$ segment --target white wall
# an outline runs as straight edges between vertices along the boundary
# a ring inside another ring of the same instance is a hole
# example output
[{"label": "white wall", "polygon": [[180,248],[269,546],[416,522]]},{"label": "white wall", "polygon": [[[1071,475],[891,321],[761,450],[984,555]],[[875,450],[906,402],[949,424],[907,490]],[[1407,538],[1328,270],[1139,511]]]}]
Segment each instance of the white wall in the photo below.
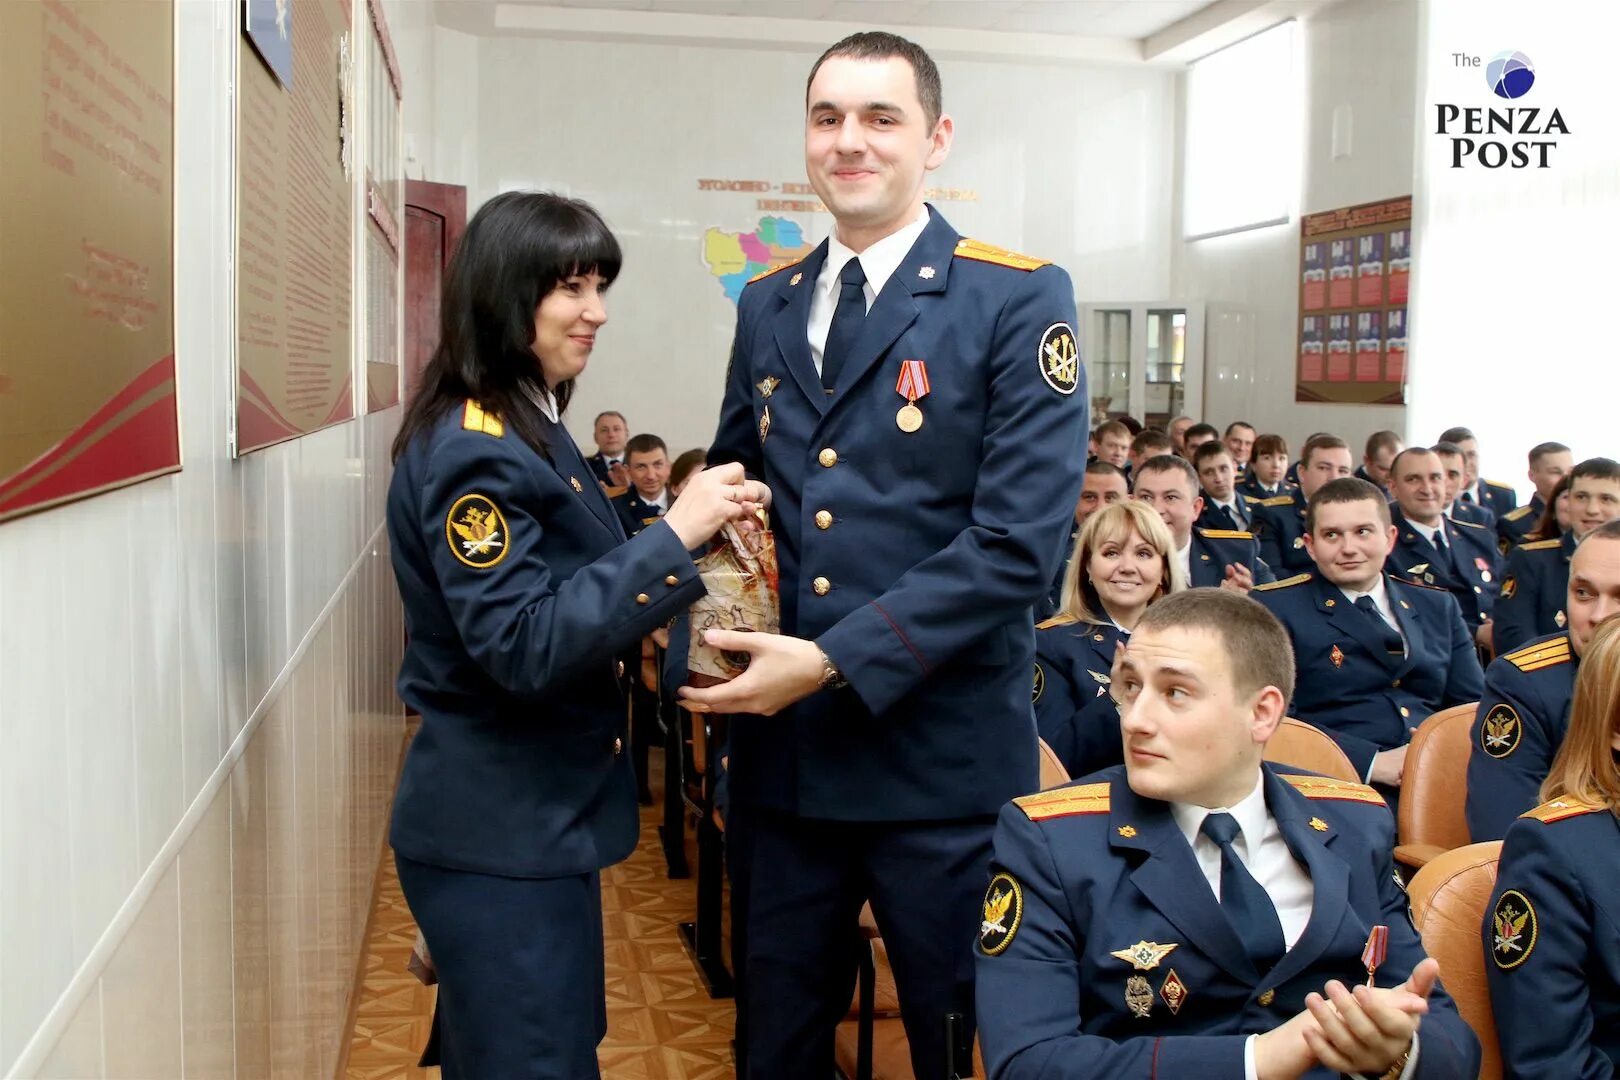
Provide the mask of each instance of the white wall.
[{"label": "white wall", "polygon": [[[804,82],[815,53],[780,50],[546,40],[532,37],[479,38],[440,28],[435,37],[434,179],[469,185],[469,212],[499,191],[520,187],[558,190],[584,198],[600,208],[626,248],[626,267],[610,299],[610,320],[570,412],[570,426],[588,452],[590,419],[603,408],[625,411],[632,430],[663,434],[673,454],[712,438],[736,312],[701,260],[702,236],[711,225],[731,232],[754,227],[758,194],[698,191],[700,177],[804,183],[802,136]],[[1169,215],[1173,76],[1160,70],[1096,64],[1060,66],[941,62],[946,108],[957,120],[957,144],[932,184],[977,190],[980,202],[939,202],[938,207],[962,233],[1059,261],[1072,273],[1080,300],[1121,300],[1163,295],[1169,284]],[[831,225],[825,215],[787,213],[817,242]]]},{"label": "white wall", "polygon": [[[1610,52],[1620,33],[1620,10],[1611,4],[1558,3],[1533,7],[1496,0],[1477,0],[1466,5],[1427,4],[1427,40],[1415,229],[1410,413],[1415,431],[1436,433],[1450,423],[1465,422],[1480,436],[1483,474],[1516,484],[1528,496],[1525,453],[1535,443],[1551,439],[1571,445],[1577,460],[1594,454],[1620,458],[1611,405],[1620,395],[1620,374],[1611,329],[1620,276],[1613,249],[1620,232],[1620,112],[1616,111]],[[1435,105],[1441,101],[1462,106],[1558,108],[1568,126],[1545,169],[1451,168],[1450,138],[1436,133]],[[1482,68],[1458,67],[1450,56],[1457,51],[1486,59],[1508,48],[1526,52],[1536,68],[1535,86],[1518,102],[1505,102],[1489,93]]]},{"label": "white wall", "polygon": [[[1177,216],[1172,267],[1174,297],[1208,300],[1204,417],[1220,426],[1239,418],[1287,436],[1296,454],[1305,437],[1316,430],[1335,432],[1350,442],[1357,457],[1366,436],[1379,429],[1405,430],[1405,407],[1308,404],[1294,402],[1297,341],[1299,216],[1284,225],[1189,243],[1180,240],[1180,176],[1178,163],[1176,191]],[[1308,213],[1408,194],[1412,191],[1417,92],[1416,65],[1421,27],[1420,5],[1402,0],[1341,0],[1302,24],[1305,64],[1300,212]],[[1348,106],[1352,119],[1351,154],[1333,159],[1330,141],[1333,111]]]},{"label": "white wall", "polygon": [[363,418],[235,461],[226,456],[226,405],[232,376],[229,278],[231,163],[229,72],[239,43],[226,4],[182,0],[177,4],[176,165],[176,350],[183,472],[0,526],[0,1075],[36,1077],[313,1077],[333,1074],[404,726],[392,688],[403,627],[381,526],[396,410]]}]

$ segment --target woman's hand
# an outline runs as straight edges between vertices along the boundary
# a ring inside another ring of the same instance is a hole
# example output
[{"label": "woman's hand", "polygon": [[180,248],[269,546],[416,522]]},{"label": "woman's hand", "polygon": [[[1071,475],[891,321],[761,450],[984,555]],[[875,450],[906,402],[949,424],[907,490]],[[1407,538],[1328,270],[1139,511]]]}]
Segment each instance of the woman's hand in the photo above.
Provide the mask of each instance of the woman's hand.
[{"label": "woman's hand", "polygon": [[757,527],[756,513],[770,506],[770,492],[764,484],[747,478],[741,464],[729,463],[704,470],[691,476],[677,499],[663,517],[688,550],[704,545],[726,522],[741,522],[746,527]]}]

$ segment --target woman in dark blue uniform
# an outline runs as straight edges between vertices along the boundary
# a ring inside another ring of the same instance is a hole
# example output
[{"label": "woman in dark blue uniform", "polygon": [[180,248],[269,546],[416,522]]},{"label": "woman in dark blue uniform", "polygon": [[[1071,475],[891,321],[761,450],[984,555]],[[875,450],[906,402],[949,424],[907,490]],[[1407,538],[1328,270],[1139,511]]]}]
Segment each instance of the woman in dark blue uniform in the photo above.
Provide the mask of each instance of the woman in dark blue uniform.
[{"label": "woman in dark blue uniform", "polygon": [[1493,899],[1483,929],[1487,977],[1506,1076],[1521,1080],[1610,1080],[1620,1072],[1620,763],[1620,621],[1603,625],[1583,652],[1566,737],[1542,789],[1543,804],[1522,817],[1506,832]]},{"label": "woman in dark blue uniform", "polygon": [[511,192],[484,204],[467,228],[445,283],[440,340],[396,439],[387,519],[409,638],[397,688],[424,719],[406,755],[389,834],[404,894],[430,948],[439,975],[438,1047],[445,1078],[597,1077],[596,1048],[606,1029],[599,870],[631,853],[638,827],[634,777],[625,750],[626,686],[620,657],[703,592],[690,554],[725,522],[750,515],[769,495],[736,465],[697,474],[661,521],[627,542],[616,516],[560,419],[606,317],[603,296],[622,264],[619,245],[595,211],[583,203],[551,195]]},{"label": "woman in dark blue uniform", "polygon": [[1033,696],[1038,732],[1075,778],[1124,761],[1118,712],[1108,690],[1116,646],[1125,640],[1147,606],[1169,593],[1185,587],[1185,578],[1176,558],[1171,535],[1158,514],[1143,502],[1127,501],[1110,505],[1092,515],[1081,530],[1063,579],[1061,608],[1055,616],[1037,625]]}]

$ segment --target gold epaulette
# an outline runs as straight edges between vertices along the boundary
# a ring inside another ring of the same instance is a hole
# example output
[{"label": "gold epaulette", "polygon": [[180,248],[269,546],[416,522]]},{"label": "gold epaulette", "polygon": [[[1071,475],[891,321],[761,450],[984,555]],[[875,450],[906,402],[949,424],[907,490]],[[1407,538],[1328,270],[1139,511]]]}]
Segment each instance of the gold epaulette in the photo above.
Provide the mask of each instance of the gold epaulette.
[{"label": "gold epaulette", "polygon": [[1598,804],[1592,804],[1566,795],[1552,800],[1524,813],[1520,817],[1551,823],[1564,819],[1602,811],[1608,808]]},{"label": "gold epaulette", "polygon": [[478,403],[468,400],[465,405],[463,420],[463,430],[480,431],[498,438],[504,437],[504,426],[501,420],[493,414],[486,412]]},{"label": "gold epaulette", "polygon": [[799,265],[802,260],[795,260],[795,261],[768,268],[750,278],[745,284],[752,284],[790,267]]},{"label": "gold epaulette", "polygon": [[1513,485],[1508,483],[1486,479],[1485,478],[1484,483],[1489,486],[1506,490],[1514,490]]},{"label": "gold epaulette", "polygon": [[1074,815],[1107,813],[1110,808],[1110,783],[1103,782],[1074,786],[1066,786],[1047,790],[1014,799],[1014,803],[1033,821]]},{"label": "gold epaulette", "polygon": [[967,238],[961,238],[954,252],[954,256],[1008,267],[1025,271],[1032,271],[1050,264],[1050,260],[1045,260],[1017,253]]},{"label": "gold epaulette", "polygon": [[1280,494],[1261,499],[1253,499],[1249,500],[1251,504],[1266,506],[1278,506],[1291,504],[1294,500],[1292,494]]},{"label": "gold epaulette", "polygon": [[1386,805],[1384,798],[1373,788],[1364,784],[1354,783],[1323,776],[1312,776],[1282,773],[1278,775],[1306,797],[1315,800],[1329,800],[1350,801],[1378,805]]},{"label": "gold epaulette", "polygon": [[1502,517],[1504,520],[1517,522],[1532,512],[1534,508],[1530,503],[1510,511]]},{"label": "gold epaulette", "polygon": [[1206,538],[1223,539],[1240,539],[1247,540],[1254,539],[1253,533],[1249,531],[1237,530],[1211,529],[1199,527],[1198,532]]},{"label": "gold epaulette", "polygon": [[1562,542],[1562,538],[1554,538],[1552,539],[1533,541],[1521,543],[1517,545],[1517,549],[1530,551],[1551,549],[1561,546]]},{"label": "gold epaulette", "polygon": [[1312,574],[1307,572],[1289,578],[1253,586],[1255,591],[1268,591],[1301,584],[1311,579]]},{"label": "gold epaulette", "polygon": [[1478,523],[1452,518],[1450,520],[1453,525],[1484,530],[1488,527]]},{"label": "gold epaulette", "polygon": [[1505,654],[1501,657],[1522,671],[1529,672],[1569,662],[1572,658],[1570,640],[1566,633],[1552,640],[1538,643]]}]

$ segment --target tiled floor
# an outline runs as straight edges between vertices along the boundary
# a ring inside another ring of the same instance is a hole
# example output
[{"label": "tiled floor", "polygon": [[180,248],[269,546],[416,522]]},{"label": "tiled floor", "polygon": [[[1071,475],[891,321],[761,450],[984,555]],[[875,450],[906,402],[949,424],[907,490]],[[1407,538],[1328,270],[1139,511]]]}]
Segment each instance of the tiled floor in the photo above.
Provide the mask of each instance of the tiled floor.
[{"label": "tiled floor", "polygon": [[[668,880],[658,839],[659,805],[643,809],[640,844],[630,859],[602,874],[609,1029],[599,1054],[604,1077],[610,1080],[715,1080],[733,1076],[730,1047],[734,1015],[731,1001],[710,999],[679,937],[677,923],[693,918],[695,880]],[[417,932],[394,872],[391,855],[383,862],[346,1074],[349,1080],[436,1080],[440,1071],[415,1067],[427,1038],[435,991],[420,984],[405,968]],[[660,755],[653,752],[654,793],[662,773]],[[688,858],[695,869],[696,855],[688,831]]]}]

